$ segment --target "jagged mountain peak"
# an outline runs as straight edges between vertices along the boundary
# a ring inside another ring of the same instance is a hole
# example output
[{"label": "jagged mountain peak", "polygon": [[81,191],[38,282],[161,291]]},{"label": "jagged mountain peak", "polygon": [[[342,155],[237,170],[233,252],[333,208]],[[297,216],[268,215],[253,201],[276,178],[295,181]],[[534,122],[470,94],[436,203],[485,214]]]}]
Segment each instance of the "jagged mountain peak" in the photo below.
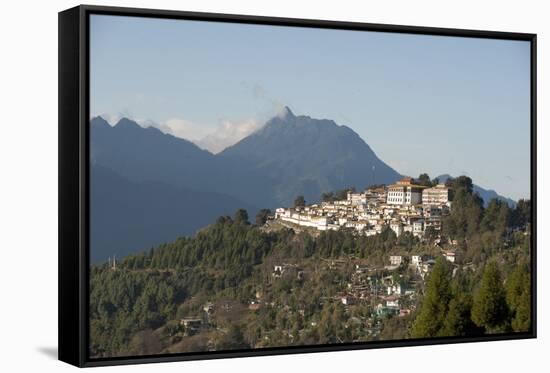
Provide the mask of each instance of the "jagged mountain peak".
[{"label": "jagged mountain peak", "polygon": [[287,119],[295,117],[294,113],[292,111],[289,107],[285,105],[279,112],[277,115],[277,117],[284,120],[285,119]]},{"label": "jagged mountain peak", "polygon": [[[339,125],[332,120],[312,118],[308,116],[286,113],[285,117],[277,116],[268,121],[262,129],[221,152],[219,156],[265,173],[273,180],[276,200],[282,205],[288,204],[299,194],[304,194],[309,201],[317,201],[321,193],[349,187],[363,188],[374,183],[392,183],[400,177],[398,173],[379,159],[370,147],[358,134],[348,127]],[[372,171],[372,166],[376,167],[376,175]]]},{"label": "jagged mountain peak", "polygon": [[118,129],[123,129],[138,128],[142,128],[137,122],[129,119],[125,117],[123,117],[116,123],[114,127]]},{"label": "jagged mountain peak", "polygon": [[[265,126],[248,137],[261,136],[280,136],[280,132],[287,132],[296,130],[300,131],[302,136],[307,136],[307,134],[312,134],[322,132],[332,132],[344,127],[348,128],[344,126],[340,126],[332,120],[328,119],[319,119],[304,115],[297,115],[291,111],[291,109],[285,106],[284,110],[266,122]],[[248,139],[246,138],[240,141]]]},{"label": "jagged mountain peak", "polygon": [[109,123],[101,116],[95,116],[90,120],[91,125],[101,127],[111,127]]}]

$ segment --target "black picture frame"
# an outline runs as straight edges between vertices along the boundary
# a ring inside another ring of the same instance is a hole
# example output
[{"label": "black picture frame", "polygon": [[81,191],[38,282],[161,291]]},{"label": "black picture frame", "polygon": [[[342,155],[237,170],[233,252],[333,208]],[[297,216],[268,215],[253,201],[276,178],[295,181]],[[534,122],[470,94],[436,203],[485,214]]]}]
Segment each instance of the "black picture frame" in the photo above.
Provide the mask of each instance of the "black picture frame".
[{"label": "black picture frame", "polygon": [[[380,348],[536,338],[537,322],[536,275],[537,271],[536,250],[537,227],[536,222],[537,211],[536,124],[537,119],[536,56],[537,34],[377,24],[335,21],[223,14],[81,5],[59,13],[59,124],[59,299],[59,360],[81,367],[225,358]],[[467,37],[529,41],[531,46],[531,135],[531,193],[532,209],[531,213],[532,229],[531,239],[532,297],[532,329],[525,333],[487,335],[473,338],[455,337],[427,339],[414,339],[330,345],[322,345],[195,353],[92,359],[88,356],[89,248],[89,224],[88,220],[89,196],[89,17],[94,14],[162,18],[188,20],[303,27],[310,28],[335,29]]]}]

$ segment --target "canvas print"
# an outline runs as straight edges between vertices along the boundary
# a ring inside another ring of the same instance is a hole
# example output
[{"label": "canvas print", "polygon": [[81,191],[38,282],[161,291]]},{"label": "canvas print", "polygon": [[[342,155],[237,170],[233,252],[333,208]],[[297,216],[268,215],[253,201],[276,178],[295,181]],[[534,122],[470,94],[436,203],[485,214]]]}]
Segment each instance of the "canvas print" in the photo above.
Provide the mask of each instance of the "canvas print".
[{"label": "canvas print", "polygon": [[531,284],[530,42],[525,41],[296,27],[92,14],[90,18],[89,63],[90,73],[89,174],[90,179],[89,320],[89,358],[103,358],[328,345],[524,333],[532,331]]}]

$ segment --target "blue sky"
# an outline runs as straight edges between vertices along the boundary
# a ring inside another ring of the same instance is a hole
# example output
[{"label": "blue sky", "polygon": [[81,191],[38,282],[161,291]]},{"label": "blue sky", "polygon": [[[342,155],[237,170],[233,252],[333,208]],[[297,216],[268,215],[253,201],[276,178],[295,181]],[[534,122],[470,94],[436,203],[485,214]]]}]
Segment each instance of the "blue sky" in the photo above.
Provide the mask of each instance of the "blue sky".
[{"label": "blue sky", "polygon": [[284,105],[288,105],[295,113],[334,120],[353,129],[370,145],[380,158],[401,173],[416,176],[421,172],[428,172],[432,177],[443,173],[468,175],[479,185],[515,199],[529,197],[530,47],[529,42],[335,30],[331,30],[93,15],[91,19],[90,51],[91,85],[91,115],[103,115],[112,121],[121,116],[129,116],[144,125],[152,124],[167,132],[189,139],[215,152],[257,129]]}]

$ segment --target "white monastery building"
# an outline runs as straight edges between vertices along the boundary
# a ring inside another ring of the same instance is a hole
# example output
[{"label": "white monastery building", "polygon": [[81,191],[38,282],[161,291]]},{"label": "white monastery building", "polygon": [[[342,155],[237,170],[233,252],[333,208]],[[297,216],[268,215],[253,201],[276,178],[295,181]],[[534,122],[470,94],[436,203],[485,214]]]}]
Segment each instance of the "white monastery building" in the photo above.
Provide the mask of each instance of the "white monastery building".
[{"label": "white monastery building", "polygon": [[414,205],[422,203],[422,197],[424,186],[414,184],[414,180],[410,177],[406,177],[398,181],[396,184],[388,186],[387,200],[387,204],[394,205]]},{"label": "white monastery building", "polygon": [[431,188],[427,188],[422,191],[422,204],[425,206],[438,206],[445,205],[450,206],[450,189],[444,185],[440,184]]},{"label": "white monastery building", "polygon": [[287,223],[308,228],[313,228],[320,231],[350,229],[361,234],[368,236],[380,234],[386,227],[390,229],[398,236],[408,232],[416,237],[423,237],[426,228],[430,227],[437,231],[441,230],[441,222],[444,215],[448,214],[451,203],[450,189],[442,184],[429,188],[415,183],[414,179],[406,177],[393,184],[388,186],[371,187],[361,192],[351,192],[347,193],[346,199],[340,200],[325,201],[308,206],[285,208],[277,208],[274,215],[274,219]]}]

